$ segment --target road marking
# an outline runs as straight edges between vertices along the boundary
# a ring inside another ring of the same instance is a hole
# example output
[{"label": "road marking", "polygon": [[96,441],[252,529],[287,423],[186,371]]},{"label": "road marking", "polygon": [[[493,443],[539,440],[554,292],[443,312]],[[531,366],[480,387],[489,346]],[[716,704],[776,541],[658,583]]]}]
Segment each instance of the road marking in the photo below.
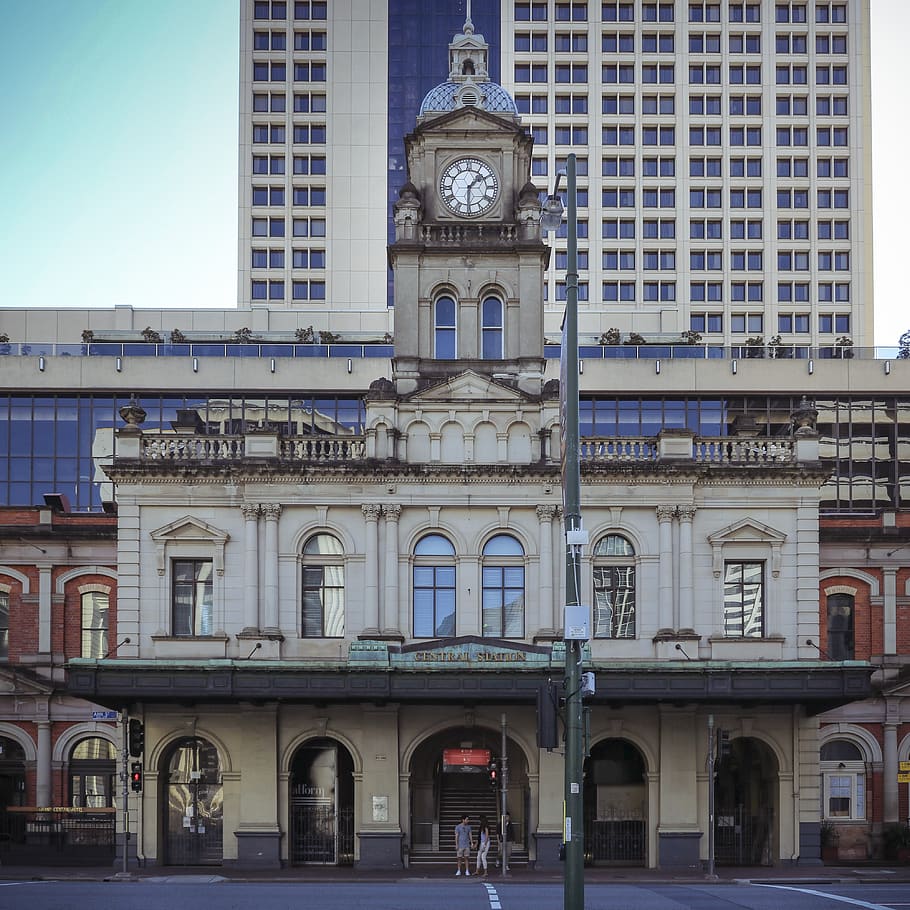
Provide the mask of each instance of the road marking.
[{"label": "road marking", "polygon": [[34,885],[43,884],[49,883],[46,881],[11,881],[7,882],[0,882],[0,887],[9,886]]},{"label": "road marking", "polygon": [[826,898],[830,900],[837,901],[865,908],[868,910],[892,910],[889,906],[864,901],[819,891],[813,889],[790,886],[766,884],[762,883],[757,886],[761,887],[765,887],[796,891],[802,893]]},{"label": "road marking", "polygon": [[487,890],[491,910],[501,910],[501,903],[495,888],[492,884],[484,883],[484,885]]}]

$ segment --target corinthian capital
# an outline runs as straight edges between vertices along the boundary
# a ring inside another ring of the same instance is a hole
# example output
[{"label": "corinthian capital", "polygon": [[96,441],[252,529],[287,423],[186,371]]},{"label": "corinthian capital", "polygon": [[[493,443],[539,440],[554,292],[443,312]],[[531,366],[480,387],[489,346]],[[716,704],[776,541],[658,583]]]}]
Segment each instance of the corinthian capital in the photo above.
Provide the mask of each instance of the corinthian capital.
[{"label": "corinthian capital", "polygon": [[267,503],[260,506],[261,513],[265,516],[266,520],[273,520],[277,521],[281,514],[282,510],[281,504],[273,503]]},{"label": "corinthian capital", "polygon": [[248,521],[256,520],[261,510],[259,504],[242,504],[240,507],[244,519]]},{"label": "corinthian capital", "polygon": [[544,504],[536,506],[536,514],[540,522],[552,521],[558,516],[558,507],[554,504]]},{"label": "corinthian capital", "polygon": [[658,506],[656,509],[656,513],[659,523],[667,522],[672,520],[676,516],[677,510],[675,506]]},{"label": "corinthian capital", "polygon": [[383,514],[385,515],[387,521],[398,521],[401,515],[402,507],[400,504],[387,504],[382,507]]},{"label": "corinthian capital", "polygon": [[363,516],[368,521],[378,521],[382,511],[382,507],[378,504],[372,503],[366,503],[361,506]]}]

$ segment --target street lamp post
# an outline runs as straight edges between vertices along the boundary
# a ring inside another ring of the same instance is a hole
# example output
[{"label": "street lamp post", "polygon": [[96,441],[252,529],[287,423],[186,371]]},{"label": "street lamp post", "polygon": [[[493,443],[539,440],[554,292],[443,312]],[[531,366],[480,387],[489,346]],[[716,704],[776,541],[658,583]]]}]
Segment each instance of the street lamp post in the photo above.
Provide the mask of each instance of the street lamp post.
[{"label": "street lamp post", "polygon": [[[566,550],[565,674],[566,730],[565,773],[565,813],[563,837],[565,846],[564,910],[584,910],[583,719],[581,684],[582,655],[586,634],[572,628],[581,606],[580,569],[581,548],[584,537],[581,521],[579,435],[577,218],[576,155],[569,154],[567,160],[567,248],[566,305],[563,332],[561,366],[561,389],[562,469]],[[561,222],[563,207],[558,194],[560,173],[553,193],[546,201],[541,220],[542,231],[556,230]]]}]

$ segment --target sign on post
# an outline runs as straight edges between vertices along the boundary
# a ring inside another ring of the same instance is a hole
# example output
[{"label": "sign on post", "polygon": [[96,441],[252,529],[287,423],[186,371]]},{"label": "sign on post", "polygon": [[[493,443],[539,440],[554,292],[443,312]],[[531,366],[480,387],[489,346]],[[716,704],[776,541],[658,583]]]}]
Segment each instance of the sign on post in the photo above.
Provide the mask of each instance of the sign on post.
[{"label": "sign on post", "polygon": [[92,720],[118,720],[118,711],[92,711]]}]

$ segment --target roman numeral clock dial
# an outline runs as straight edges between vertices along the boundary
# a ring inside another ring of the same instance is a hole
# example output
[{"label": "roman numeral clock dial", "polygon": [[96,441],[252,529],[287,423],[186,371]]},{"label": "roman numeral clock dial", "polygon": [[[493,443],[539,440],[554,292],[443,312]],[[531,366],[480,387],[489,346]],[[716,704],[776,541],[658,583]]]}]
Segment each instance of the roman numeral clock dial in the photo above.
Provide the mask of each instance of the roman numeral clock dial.
[{"label": "roman numeral clock dial", "polygon": [[454,161],[445,168],[440,179],[440,196],[445,205],[455,214],[463,216],[478,216],[484,214],[490,210],[498,198],[499,186],[498,179],[492,168],[482,160],[475,158],[465,158]]}]

